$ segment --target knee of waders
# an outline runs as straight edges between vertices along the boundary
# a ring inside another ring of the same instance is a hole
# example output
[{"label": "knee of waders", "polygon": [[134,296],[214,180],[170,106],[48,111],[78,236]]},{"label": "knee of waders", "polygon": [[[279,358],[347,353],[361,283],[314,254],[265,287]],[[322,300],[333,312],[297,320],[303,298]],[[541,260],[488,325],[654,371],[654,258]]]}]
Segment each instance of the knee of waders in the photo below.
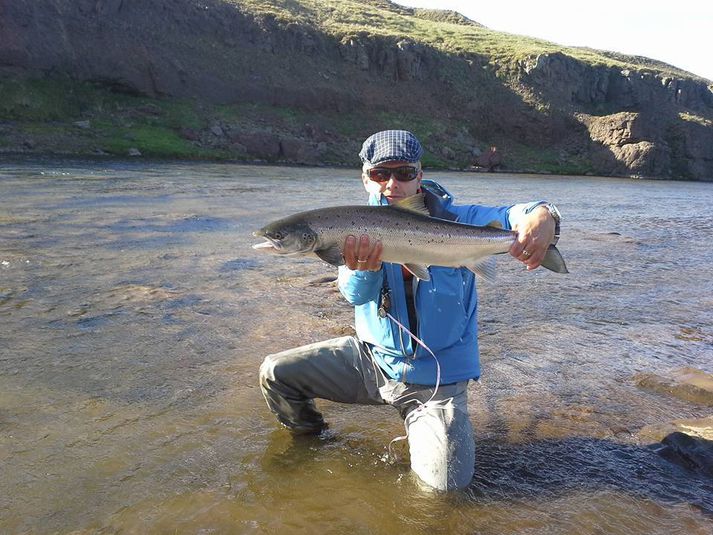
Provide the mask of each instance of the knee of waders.
[{"label": "knee of waders", "polygon": [[266,386],[270,384],[275,382],[276,375],[277,359],[274,359],[275,355],[268,355],[263,361],[259,369],[259,380],[261,386]]}]

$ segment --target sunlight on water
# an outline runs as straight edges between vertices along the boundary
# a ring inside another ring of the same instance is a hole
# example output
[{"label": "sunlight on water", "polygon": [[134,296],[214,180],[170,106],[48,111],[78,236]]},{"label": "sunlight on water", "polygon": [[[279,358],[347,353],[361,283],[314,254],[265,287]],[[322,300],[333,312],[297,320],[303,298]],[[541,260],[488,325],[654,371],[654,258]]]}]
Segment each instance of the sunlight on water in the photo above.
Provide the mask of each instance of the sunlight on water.
[{"label": "sunlight on water", "polygon": [[407,462],[386,462],[385,445],[404,430],[396,412],[388,407],[360,407],[321,403],[331,428],[323,438],[294,439],[276,424],[257,388],[257,369],[264,355],[297,345],[352,333],[352,310],[335,289],[335,268],[311,259],[276,259],[251,249],[253,230],[282,215],[314,207],[365,202],[356,170],[199,164],[33,160],[0,166],[0,464],[0,532],[96,532],[355,533],[659,533],[709,533],[713,504],[713,483],[657,457],[635,434],[644,425],[706,415],[706,409],[635,388],[633,374],[693,366],[713,373],[713,329],[708,318],[713,307],[713,254],[701,235],[712,230],[713,187],[704,184],[581,178],[433,173],[462,202],[497,204],[543,198],[556,202],[565,216],[560,247],[572,274],[529,273],[500,257],[498,282],[479,289],[483,379],[470,387],[471,416],[478,438],[476,475],[468,491],[443,496],[422,489],[410,474]]}]

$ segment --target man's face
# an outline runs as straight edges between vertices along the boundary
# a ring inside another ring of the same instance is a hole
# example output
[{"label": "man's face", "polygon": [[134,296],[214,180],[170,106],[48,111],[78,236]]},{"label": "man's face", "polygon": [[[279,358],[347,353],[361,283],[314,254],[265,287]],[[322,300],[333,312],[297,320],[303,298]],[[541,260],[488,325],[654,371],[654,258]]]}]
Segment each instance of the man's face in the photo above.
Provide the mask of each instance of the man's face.
[{"label": "man's face", "polygon": [[[422,178],[422,171],[418,170],[416,178],[409,181],[400,181],[392,174],[388,180],[381,182],[370,178],[368,172],[363,172],[362,179],[367,192],[377,194],[383,194],[387,199],[390,204],[415,194],[419,191]],[[417,164],[401,161],[393,161],[379,164],[374,168],[381,169],[395,169],[407,166],[417,170]]]}]

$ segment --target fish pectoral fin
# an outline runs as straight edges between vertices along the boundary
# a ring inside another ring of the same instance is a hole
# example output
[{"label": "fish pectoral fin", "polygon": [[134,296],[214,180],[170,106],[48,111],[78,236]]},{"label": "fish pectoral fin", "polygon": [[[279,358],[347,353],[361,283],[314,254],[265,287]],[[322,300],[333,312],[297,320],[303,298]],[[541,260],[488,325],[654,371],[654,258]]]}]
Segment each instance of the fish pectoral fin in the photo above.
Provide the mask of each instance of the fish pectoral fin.
[{"label": "fish pectoral fin", "polygon": [[335,266],[339,266],[344,264],[344,259],[340,250],[336,244],[332,246],[324,249],[316,250],[313,252],[321,259],[327,263]]},{"label": "fish pectoral fin", "polygon": [[406,263],[408,264],[403,264],[406,269],[416,277],[421,280],[425,280],[426,281],[430,280],[430,275],[428,271],[428,267],[424,265],[416,264],[412,264]]},{"label": "fish pectoral fin", "polygon": [[395,208],[402,209],[406,211],[413,212],[428,216],[430,215],[425,203],[425,197],[423,193],[418,193],[396,202],[393,206]]},{"label": "fish pectoral fin", "polygon": [[554,245],[550,245],[541,264],[542,267],[557,273],[569,273],[562,256],[558,249]]},{"label": "fish pectoral fin", "polygon": [[463,266],[465,267],[477,275],[489,282],[494,282],[496,278],[496,264],[495,257],[489,256],[472,263],[474,264]]}]

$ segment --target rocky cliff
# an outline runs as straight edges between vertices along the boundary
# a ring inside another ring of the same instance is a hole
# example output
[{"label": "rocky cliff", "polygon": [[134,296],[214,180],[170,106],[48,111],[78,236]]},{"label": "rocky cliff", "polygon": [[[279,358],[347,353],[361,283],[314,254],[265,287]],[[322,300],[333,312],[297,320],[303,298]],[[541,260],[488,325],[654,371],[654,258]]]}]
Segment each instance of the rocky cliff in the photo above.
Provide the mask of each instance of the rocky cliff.
[{"label": "rocky cliff", "polygon": [[[55,78],[92,82],[107,90],[151,97],[159,103],[172,99],[189,99],[208,111],[202,124],[188,128],[172,127],[196,146],[217,148],[241,157],[300,162],[353,163],[359,140],[376,129],[395,125],[412,128],[423,138],[434,163],[454,167],[466,165],[485,146],[497,143],[509,168],[576,171],[612,175],[632,175],[713,180],[713,91],[710,83],[654,61],[561,47],[530,40],[513,51],[496,34],[457,14],[403,8],[382,0],[363,2],[184,0],[21,0],[0,3],[0,72],[2,79]],[[250,104],[290,111],[301,119],[268,124],[257,117],[220,115],[220,106]],[[17,119],[9,110],[4,118],[7,132]],[[76,120],[92,119],[92,109],[84,109]],[[486,39],[498,45],[486,50],[476,44]]]}]

